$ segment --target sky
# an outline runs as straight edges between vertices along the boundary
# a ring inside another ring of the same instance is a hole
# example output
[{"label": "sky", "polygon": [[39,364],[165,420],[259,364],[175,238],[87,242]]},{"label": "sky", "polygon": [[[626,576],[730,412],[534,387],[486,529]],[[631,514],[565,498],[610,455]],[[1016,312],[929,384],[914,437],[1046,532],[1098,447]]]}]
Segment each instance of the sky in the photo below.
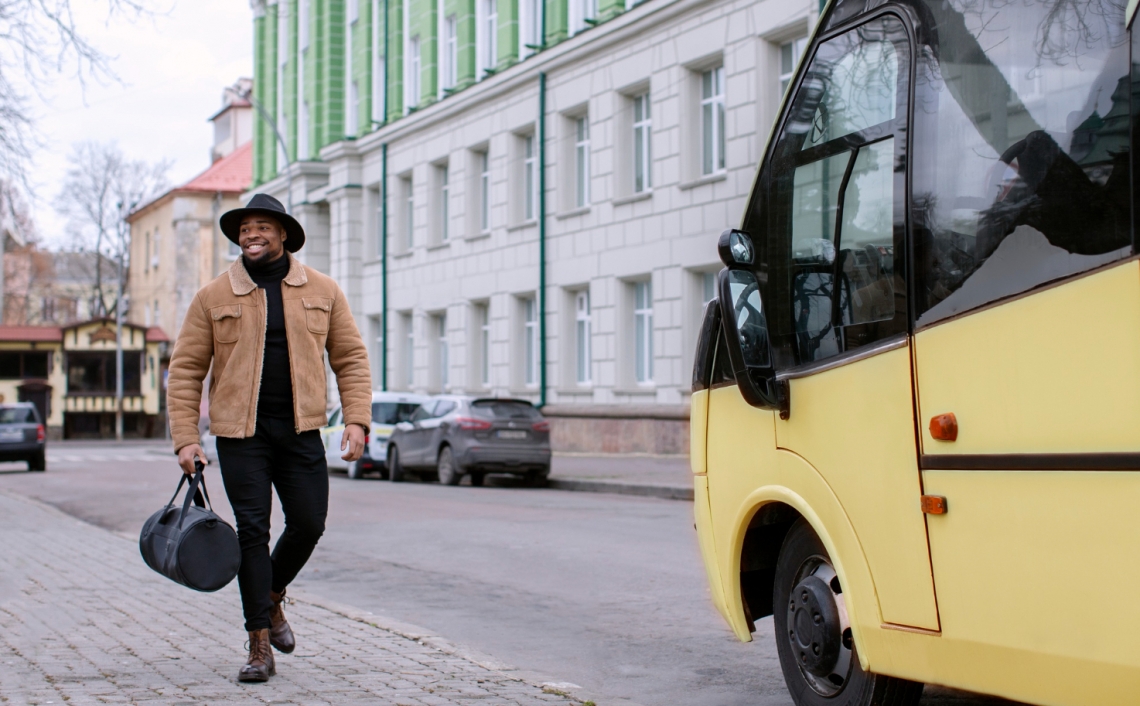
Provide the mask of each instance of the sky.
[{"label": "sky", "polygon": [[249,0],[153,0],[154,16],[132,21],[117,18],[108,23],[105,1],[73,0],[80,31],[95,46],[113,58],[111,64],[119,81],[89,82],[85,89],[75,77],[64,72],[40,90],[44,97],[33,105],[42,146],[35,155],[32,176],[35,199],[31,206],[41,243],[52,248],[67,244],[66,220],[55,213],[53,203],[68,170],[67,158],[73,144],[81,141],[116,142],[128,158],[152,161],[171,159],[170,184],[183,183],[208,167],[213,130],[206,119],[221,107],[222,90],[241,76],[252,76],[253,24]]}]

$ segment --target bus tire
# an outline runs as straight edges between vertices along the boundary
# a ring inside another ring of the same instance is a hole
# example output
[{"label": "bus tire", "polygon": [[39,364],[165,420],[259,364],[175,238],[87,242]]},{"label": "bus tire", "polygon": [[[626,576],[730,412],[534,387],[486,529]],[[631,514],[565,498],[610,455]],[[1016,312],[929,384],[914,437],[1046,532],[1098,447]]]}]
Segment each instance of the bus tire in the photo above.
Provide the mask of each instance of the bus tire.
[{"label": "bus tire", "polygon": [[826,550],[810,525],[802,518],[794,523],[785,537],[777,562],[773,592],[774,629],[779,658],[786,684],[796,706],[915,706],[922,696],[923,684],[866,672],[860,666],[850,626],[846,622],[845,597]]}]

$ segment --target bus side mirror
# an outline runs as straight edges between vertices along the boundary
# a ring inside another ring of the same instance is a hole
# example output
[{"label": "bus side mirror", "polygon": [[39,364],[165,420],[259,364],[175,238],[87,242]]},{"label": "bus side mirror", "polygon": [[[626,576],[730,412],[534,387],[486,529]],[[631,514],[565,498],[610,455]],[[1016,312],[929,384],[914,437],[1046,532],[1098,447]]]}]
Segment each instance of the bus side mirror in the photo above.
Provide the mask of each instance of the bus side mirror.
[{"label": "bus side mirror", "polygon": [[[787,418],[788,402],[785,386],[776,379],[766,316],[762,300],[760,284],[754,272],[735,263],[718,274],[718,296],[729,357],[741,394],[749,404],[758,408],[779,410],[782,418]],[[721,241],[730,240],[726,234],[743,235],[737,231],[726,231]],[[751,252],[751,241],[747,239],[747,252]]]}]

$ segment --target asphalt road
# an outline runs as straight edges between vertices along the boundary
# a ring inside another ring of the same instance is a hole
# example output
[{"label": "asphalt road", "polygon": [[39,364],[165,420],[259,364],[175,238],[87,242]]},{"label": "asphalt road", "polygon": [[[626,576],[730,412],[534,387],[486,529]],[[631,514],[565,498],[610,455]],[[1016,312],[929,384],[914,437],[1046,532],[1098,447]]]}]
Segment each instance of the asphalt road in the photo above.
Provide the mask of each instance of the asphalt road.
[{"label": "asphalt road", "polygon": [[[425,628],[517,667],[582,686],[605,703],[702,706],[790,706],[771,637],[771,618],[760,621],[754,643],[737,643],[709,601],[688,502],[513,487],[446,487],[425,483],[394,484],[377,480],[350,481],[341,474],[331,477],[330,517],[325,538],[294,586],[311,594]],[[51,448],[48,473],[25,473],[20,464],[0,464],[0,489],[33,497],[95,524],[134,538],[146,517],[168,499],[179,476],[173,457],[149,452],[156,447],[58,444]],[[930,686],[922,705],[1007,704],[999,700]],[[230,516],[216,467],[207,478],[220,515]],[[241,631],[240,607],[234,606],[234,630]]]}]

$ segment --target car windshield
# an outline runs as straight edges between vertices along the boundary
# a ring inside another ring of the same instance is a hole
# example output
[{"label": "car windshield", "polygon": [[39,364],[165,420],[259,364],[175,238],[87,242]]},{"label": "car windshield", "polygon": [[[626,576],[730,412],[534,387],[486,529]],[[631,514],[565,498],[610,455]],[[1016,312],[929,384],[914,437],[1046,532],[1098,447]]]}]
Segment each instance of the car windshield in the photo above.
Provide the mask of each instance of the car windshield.
[{"label": "car windshield", "polygon": [[32,408],[14,407],[12,408],[0,408],[0,424],[31,423],[35,421]]},{"label": "car windshield", "polygon": [[404,421],[408,421],[419,406],[417,403],[401,402],[374,402],[372,405],[372,422],[379,424],[385,424],[392,425]]},{"label": "car windshield", "polygon": [[481,416],[489,416],[497,418],[536,419],[542,418],[541,413],[529,403],[520,401],[498,400],[478,400],[472,403],[472,409]]}]

